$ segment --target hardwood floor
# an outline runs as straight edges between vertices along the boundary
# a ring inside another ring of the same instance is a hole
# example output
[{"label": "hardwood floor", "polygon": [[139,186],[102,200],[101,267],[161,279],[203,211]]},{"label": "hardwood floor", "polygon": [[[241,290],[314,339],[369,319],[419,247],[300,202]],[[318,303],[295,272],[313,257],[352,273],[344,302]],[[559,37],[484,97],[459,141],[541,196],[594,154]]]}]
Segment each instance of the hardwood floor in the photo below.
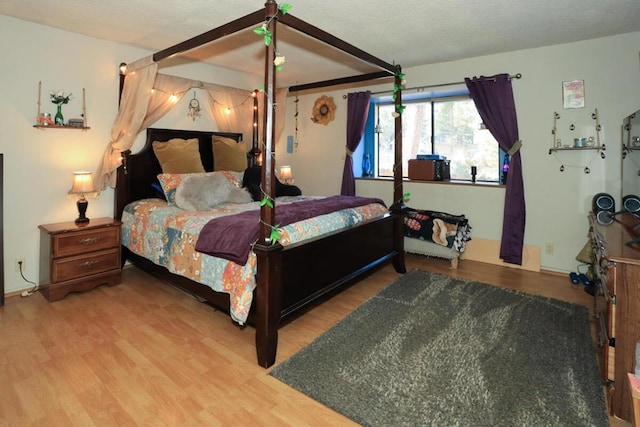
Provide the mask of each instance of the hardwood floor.
[{"label": "hardwood floor", "polygon": [[[356,425],[347,419],[274,379],[256,363],[253,328],[236,328],[227,316],[130,266],[123,271],[123,284],[113,287],[102,286],[89,292],[71,294],[62,300],[50,304],[40,293],[27,298],[10,297],[0,311],[0,425],[152,425],[156,426],[217,425],[287,426]],[[535,273],[463,260],[455,271],[451,269],[448,261],[408,254],[406,267],[428,270],[591,306],[592,298],[579,286],[573,286],[566,275]],[[391,266],[387,266],[280,329],[277,364],[294,354],[398,276]]]}]

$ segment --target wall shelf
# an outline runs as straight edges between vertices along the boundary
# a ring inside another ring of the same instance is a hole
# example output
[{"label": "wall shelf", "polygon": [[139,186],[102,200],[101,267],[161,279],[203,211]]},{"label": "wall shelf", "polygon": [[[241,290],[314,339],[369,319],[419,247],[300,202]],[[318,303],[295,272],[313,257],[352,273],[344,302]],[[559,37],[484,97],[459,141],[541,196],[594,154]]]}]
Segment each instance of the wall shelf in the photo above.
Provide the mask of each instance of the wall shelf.
[{"label": "wall shelf", "polygon": [[[584,145],[578,146],[561,145],[561,140],[558,136],[557,127],[557,122],[560,116],[557,112],[554,112],[553,121],[553,127],[551,132],[552,136],[552,145],[548,152],[549,155],[554,154],[559,161],[561,165],[559,169],[561,173],[565,170],[565,166],[556,154],[559,152],[578,151],[597,151],[602,159],[606,158],[605,151],[606,149],[605,144],[601,143],[600,138],[601,124],[600,126],[599,119],[598,110],[596,109],[591,115],[591,119],[595,120],[595,126],[596,138],[590,137],[587,142],[583,140]],[[587,164],[584,168],[584,173],[590,173],[590,169]],[[574,131],[576,126],[572,123],[569,127],[569,131]]]},{"label": "wall shelf", "polygon": [[[41,113],[41,102],[42,84],[41,80],[38,84],[38,96],[37,105],[36,124],[32,127],[40,129],[72,129],[87,130],[91,128],[87,126],[86,113],[86,97],[85,88],[82,89],[82,104],[81,119],[70,119],[69,121],[74,123],[74,125],[65,124],[59,125],[54,124],[50,116]],[[80,126],[77,124],[83,124]]]},{"label": "wall shelf", "polygon": [[91,129],[90,127],[82,126],[66,126],[46,125],[33,125],[34,128],[45,129],[67,129],[86,130]]},{"label": "wall shelf", "polygon": [[605,145],[600,145],[602,146],[584,147],[554,147],[549,149],[549,155],[553,152],[564,151],[585,151],[592,150],[601,151],[605,151],[606,149]]}]

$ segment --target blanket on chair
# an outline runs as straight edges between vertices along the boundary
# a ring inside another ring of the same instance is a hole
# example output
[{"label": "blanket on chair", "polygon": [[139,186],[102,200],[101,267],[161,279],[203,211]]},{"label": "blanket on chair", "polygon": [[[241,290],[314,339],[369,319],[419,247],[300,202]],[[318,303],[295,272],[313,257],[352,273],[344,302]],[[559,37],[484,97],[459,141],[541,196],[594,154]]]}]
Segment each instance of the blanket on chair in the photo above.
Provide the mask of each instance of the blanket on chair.
[{"label": "blanket on chair", "polygon": [[450,248],[454,248],[459,252],[463,252],[466,246],[466,242],[471,239],[471,228],[468,223],[468,221],[464,215],[452,215],[447,213],[434,211],[425,210],[409,209],[404,215],[404,232],[405,236],[430,242]]},{"label": "blanket on chair", "polygon": [[[235,262],[241,265],[246,263],[253,243],[258,240],[260,231],[260,210],[254,210],[213,219],[204,226],[201,231],[195,246],[196,251]],[[334,212],[339,210],[362,206],[373,203],[385,204],[381,199],[373,198],[342,196],[333,196],[321,199],[308,200],[287,204],[278,205],[276,210],[275,221],[280,227],[317,216]]]}]

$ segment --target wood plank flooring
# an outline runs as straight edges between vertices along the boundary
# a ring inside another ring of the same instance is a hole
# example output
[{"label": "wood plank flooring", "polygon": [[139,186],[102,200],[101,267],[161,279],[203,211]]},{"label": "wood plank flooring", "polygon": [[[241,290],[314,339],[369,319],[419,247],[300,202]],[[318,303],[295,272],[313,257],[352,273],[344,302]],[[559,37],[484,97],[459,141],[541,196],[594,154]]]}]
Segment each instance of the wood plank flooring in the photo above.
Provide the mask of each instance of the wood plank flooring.
[{"label": "wood plank flooring", "polygon": [[[113,287],[102,286],[89,292],[71,294],[61,301],[50,303],[39,293],[28,298],[10,297],[0,309],[0,425],[104,426],[147,425],[161,426],[222,425],[267,426],[350,426],[354,423],[274,379],[256,363],[253,329],[236,327],[227,316],[130,266],[123,271],[123,284]],[[579,286],[573,286],[566,275],[530,272],[462,260],[456,270],[451,269],[448,261],[408,254],[407,269],[419,268],[591,306],[592,298]],[[399,276],[391,266],[387,266],[282,328],[276,365],[291,356]]]}]

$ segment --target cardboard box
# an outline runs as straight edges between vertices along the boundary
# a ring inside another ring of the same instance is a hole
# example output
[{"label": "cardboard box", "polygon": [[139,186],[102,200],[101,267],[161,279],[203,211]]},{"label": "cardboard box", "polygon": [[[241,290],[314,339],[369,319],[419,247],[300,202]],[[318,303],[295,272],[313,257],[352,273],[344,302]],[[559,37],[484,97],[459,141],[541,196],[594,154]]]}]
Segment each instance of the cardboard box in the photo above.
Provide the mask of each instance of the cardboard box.
[{"label": "cardboard box", "polygon": [[408,163],[408,177],[412,180],[437,181],[450,180],[450,160],[433,160],[411,159]]}]

